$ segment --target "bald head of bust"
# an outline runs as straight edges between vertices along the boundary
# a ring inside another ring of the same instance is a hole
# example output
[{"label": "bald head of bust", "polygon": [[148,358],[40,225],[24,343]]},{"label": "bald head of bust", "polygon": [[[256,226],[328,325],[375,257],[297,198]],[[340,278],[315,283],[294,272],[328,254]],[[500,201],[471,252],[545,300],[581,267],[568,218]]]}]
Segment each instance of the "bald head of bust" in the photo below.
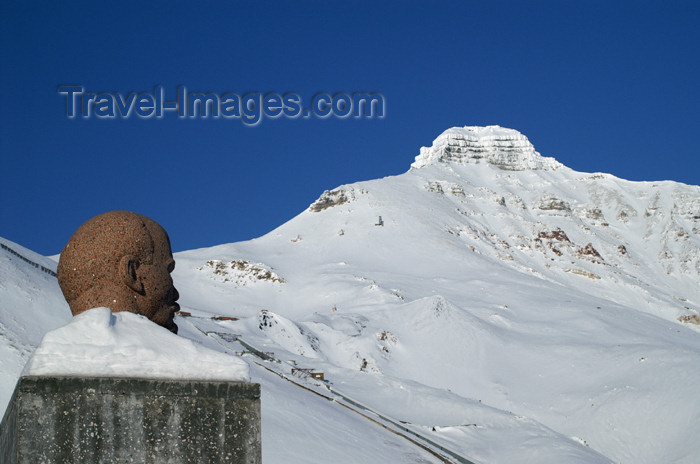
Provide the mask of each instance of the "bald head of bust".
[{"label": "bald head of bust", "polygon": [[179,311],[179,306],[176,302],[179,297],[170,274],[175,265],[168,236],[164,229],[154,221],[137,213],[125,211],[111,211],[90,219],[73,234],[61,253],[57,271],[59,284],[74,316],[94,307],[108,307],[113,312],[126,311],[142,315],[175,333],[179,330],[173,320],[175,312]]}]

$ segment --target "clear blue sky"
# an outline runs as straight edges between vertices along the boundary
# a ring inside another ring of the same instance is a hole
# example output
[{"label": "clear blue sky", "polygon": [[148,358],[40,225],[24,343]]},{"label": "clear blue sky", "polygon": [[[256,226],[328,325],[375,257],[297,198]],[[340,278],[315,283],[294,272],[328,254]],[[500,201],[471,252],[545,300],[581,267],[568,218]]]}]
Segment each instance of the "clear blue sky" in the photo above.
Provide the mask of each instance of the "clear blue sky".
[{"label": "clear blue sky", "polygon": [[[624,2],[612,1],[341,2],[84,2],[22,2],[3,0],[0,15],[1,102],[0,107],[0,235],[44,254],[57,254],[77,227],[92,216],[112,209],[127,209],[152,217],[167,229],[176,251],[256,238],[299,214],[324,191],[338,185],[404,173],[420,150],[450,126],[497,124],[523,131],[542,155],[554,157],[575,170],[608,172],[632,180],[671,180],[700,185],[700,152],[697,147],[700,118],[700,3],[693,1]],[[64,97],[57,93],[58,84],[80,84],[88,90],[122,93],[150,91],[159,84],[171,98],[180,84],[192,91],[231,92],[296,92],[306,100],[318,92],[378,91],[387,99],[384,119],[266,119],[252,128],[235,119],[178,119],[173,113],[161,119],[67,119]]]}]

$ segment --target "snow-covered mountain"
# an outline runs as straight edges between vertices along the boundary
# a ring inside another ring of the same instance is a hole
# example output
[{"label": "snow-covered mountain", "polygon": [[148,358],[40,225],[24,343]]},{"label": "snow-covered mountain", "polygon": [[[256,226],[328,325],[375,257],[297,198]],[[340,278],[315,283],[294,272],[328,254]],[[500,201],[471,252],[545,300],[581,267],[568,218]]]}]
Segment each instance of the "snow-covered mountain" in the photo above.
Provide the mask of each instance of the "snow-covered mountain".
[{"label": "snow-covered mountain", "polygon": [[[700,421],[700,370],[700,187],[670,182],[631,182],[606,174],[579,173],[537,153],[526,137],[514,130],[493,126],[448,129],[418,155],[408,172],[398,176],[347,185],[323,193],[305,212],[259,239],[176,254],[175,280],[184,316],[176,318],[182,334],[220,350],[256,352],[268,361],[246,353],[253,379],[263,384],[263,459],[267,462],[440,462],[436,453],[458,463],[456,456],[483,463],[696,463],[700,458],[695,428]],[[12,256],[0,253],[0,270],[12,283],[0,286],[3,318],[12,318],[18,308],[66,308],[50,276],[16,275],[18,264]],[[416,438],[436,455],[349,410],[286,381],[283,377],[332,399],[349,398],[384,425]],[[0,332],[0,340],[21,339],[27,348],[38,340],[16,334],[22,323]],[[36,303],[25,288],[35,287],[52,298]],[[13,383],[20,371],[3,366],[3,379]],[[307,376],[308,372],[323,373],[326,382]],[[14,356],[19,366],[29,348]],[[6,294],[19,303],[6,307]],[[11,393],[3,383],[3,400]]]}]

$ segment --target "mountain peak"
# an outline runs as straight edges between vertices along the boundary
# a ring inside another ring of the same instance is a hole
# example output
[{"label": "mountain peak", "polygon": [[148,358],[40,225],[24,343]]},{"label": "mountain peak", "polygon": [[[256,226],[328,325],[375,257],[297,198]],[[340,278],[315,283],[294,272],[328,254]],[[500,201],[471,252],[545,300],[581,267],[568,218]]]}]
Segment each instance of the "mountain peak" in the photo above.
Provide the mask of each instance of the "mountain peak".
[{"label": "mountain peak", "polygon": [[489,126],[476,126],[454,127],[446,130],[435,139],[431,147],[422,147],[411,168],[415,169],[439,162],[443,163],[466,164],[477,164],[483,161],[504,170],[512,171],[533,170],[554,170],[564,166],[553,158],[544,157],[539,154],[526,136],[515,130],[494,125]]}]

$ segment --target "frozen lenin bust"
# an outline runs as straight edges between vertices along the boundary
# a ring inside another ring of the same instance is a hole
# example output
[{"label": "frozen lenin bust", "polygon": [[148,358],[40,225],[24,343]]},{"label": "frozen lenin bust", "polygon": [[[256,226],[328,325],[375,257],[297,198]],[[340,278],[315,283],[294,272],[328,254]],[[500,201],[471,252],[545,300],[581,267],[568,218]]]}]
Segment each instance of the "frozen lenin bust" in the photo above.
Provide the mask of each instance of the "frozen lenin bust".
[{"label": "frozen lenin bust", "polygon": [[94,307],[108,307],[113,312],[127,311],[145,316],[154,322],[176,333],[178,328],[173,319],[175,312],[179,311],[178,299],[179,295],[173,284],[171,274],[175,265],[168,236],[165,230],[154,221],[137,213],[126,211],[111,211],[97,216],[84,223],[72,236],[61,253],[57,271],[59,284],[74,316]]}]

